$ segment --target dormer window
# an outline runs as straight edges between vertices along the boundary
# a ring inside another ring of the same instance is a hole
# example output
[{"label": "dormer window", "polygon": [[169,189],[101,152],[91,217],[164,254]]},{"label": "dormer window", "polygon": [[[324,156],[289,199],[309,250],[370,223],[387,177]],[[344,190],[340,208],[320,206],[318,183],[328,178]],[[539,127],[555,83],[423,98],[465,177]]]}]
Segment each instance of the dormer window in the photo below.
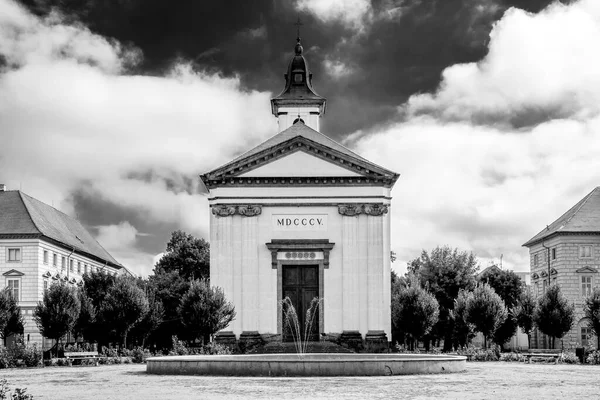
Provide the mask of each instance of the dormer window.
[{"label": "dormer window", "polygon": [[302,74],[297,73],[295,74],[294,75],[294,82],[297,83],[302,83]]}]

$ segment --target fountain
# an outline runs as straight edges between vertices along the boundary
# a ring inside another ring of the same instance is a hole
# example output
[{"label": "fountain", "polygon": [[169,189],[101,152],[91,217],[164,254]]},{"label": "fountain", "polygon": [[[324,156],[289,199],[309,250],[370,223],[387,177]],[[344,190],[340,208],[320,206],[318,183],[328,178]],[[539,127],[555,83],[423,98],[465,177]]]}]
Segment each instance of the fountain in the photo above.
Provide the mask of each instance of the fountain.
[{"label": "fountain", "polygon": [[295,343],[297,354],[265,354],[177,356],[155,357],[147,359],[147,373],[152,374],[242,376],[379,376],[460,372],[465,370],[467,357],[450,355],[413,354],[322,353],[306,353],[309,338],[313,322],[321,303],[320,299],[314,298],[307,312],[304,332],[301,331],[296,312],[291,300],[286,297],[281,303],[285,323]]}]

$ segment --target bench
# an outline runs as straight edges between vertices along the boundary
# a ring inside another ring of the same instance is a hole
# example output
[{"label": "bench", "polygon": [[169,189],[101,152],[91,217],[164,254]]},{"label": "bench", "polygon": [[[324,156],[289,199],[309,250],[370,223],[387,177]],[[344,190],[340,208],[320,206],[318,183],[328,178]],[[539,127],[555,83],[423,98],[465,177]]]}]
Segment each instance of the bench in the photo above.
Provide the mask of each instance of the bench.
[{"label": "bench", "polygon": [[97,352],[65,352],[64,355],[67,361],[69,366],[73,366],[73,361],[78,360],[92,360],[94,361],[94,365],[97,366],[98,364],[98,359],[99,357]]},{"label": "bench", "polygon": [[558,364],[558,360],[561,354],[557,353],[524,353],[523,356],[526,357],[528,363],[531,363],[531,359],[535,357],[536,358],[554,358],[555,364]]}]

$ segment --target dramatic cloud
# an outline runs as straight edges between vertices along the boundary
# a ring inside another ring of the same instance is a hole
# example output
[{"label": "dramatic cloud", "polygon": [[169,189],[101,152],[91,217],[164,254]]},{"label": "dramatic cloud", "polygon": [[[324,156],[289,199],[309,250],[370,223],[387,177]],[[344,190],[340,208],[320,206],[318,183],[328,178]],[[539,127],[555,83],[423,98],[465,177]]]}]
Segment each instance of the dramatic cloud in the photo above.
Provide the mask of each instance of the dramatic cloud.
[{"label": "dramatic cloud", "polygon": [[536,15],[517,9],[510,9],[492,30],[488,55],[480,62],[452,66],[445,70],[440,88],[436,93],[413,96],[408,103],[407,111],[413,115],[428,114],[450,121],[470,120],[483,124],[500,124],[518,127],[531,126],[553,118],[569,118],[584,119],[596,115],[600,110],[600,75],[597,70],[600,63],[600,53],[592,50],[600,41],[600,2],[592,0],[583,0],[570,6],[555,4]]},{"label": "dramatic cloud", "polygon": [[[328,113],[323,120],[324,132],[346,143],[363,156],[402,174],[393,193],[393,247],[398,255],[397,268],[426,249],[445,244],[473,250],[485,260],[504,259],[505,266],[527,269],[527,251],[519,246],[598,185],[600,77],[597,44],[600,40],[600,2],[584,0],[568,5],[556,4],[540,12],[550,0],[439,0],[328,1],[298,0],[290,4],[269,1],[243,2],[233,9],[228,2],[187,2],[179,7],[166,7],[163,1],[96,2],[28,1],[40,16],[35,16],[11,0],[0,1],[0,181],[58,207],[85,222],[117,259],[136,272],[148,274],[173,230],[182,229],[206,238],[208,231],[208,207],[197,177],[276,133],[276,123],[269,111],[270,92],[283,89],[282,75],[293,50],[296,12],[304,12],[303,40],[317,91],[328,98]],[[54,5],[67,16],[48,11],[45,5]],[[529,9],[505,9],[527,3]]]},{"label": "dramatic cloud", "polygon": [[[11,1],[0,0],[0,51],[5,65],[0,73],[0,128],[3,152],[0,158],[1,179],[10,189],[21,188],[28,193],[71,214],[78,213],[85,223],[86,215],[73,200],[75,192],[128,209],[130,218],[148,219],[157,223],[168,223],[202,236],[207,236],[207,203],[199,188],[198,175],[226,161],[252,144],[271,135],[277,126],[269,113],[269,93],[241,90],[239,79],[195,71],[185,64],[174,65],[166,77],[126,75],[126,67],[141,54],[135,50],[124,50],[120,44],[91,33],[84,27],[67,24],[56,14],[43,19],[33,16]],[[141,272],[138,262],[133,270]],[[108,224],[123,222],[108,220]]]},{"label": "dramatic cloud", "polygon": [[337,21],[342,23],[346,28],[356,32],[362,32],[369,23],[373,15],[372,5],[370,0],[296,0],[296,6],[297,10],[311,13],[317,18],[324,22],[328,22]]},{"label": "dramatic cloud", "polygon": [[356,150],[368,158],[402,174],[394,190],[393,211],[393,243],[399,259],[397,266],[405,271],[405,262],[419,255],[420,250],[443,244],[474,250],[482,259],[497,262],[503,254],[504,265],[520,270],[528,269],[528,252],[521,245],[563,213],[598,185],[600,166],[600,116],[598,112],[600,97],[600,79],[597,70],[600,58],[596,52],[590,51],[600,39],[600,4],[592,0],[584,0],[569,6],[553,5],[536,16],[513,8],[494,27],[491,37],[489,54],[478,63],[451,66],[444,71],[441,86],[434,94],[413,95],[402,109],[408,113],[406,122],[393,125],[355,143]]}]

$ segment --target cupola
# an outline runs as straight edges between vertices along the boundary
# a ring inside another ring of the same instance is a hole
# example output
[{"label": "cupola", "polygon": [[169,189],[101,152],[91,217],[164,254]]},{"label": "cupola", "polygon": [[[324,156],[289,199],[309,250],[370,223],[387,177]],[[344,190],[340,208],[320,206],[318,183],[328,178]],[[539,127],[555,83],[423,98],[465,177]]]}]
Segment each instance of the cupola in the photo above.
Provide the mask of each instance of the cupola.
[{"label": "cupola", "polygon": [[321,115],[325,113],[326,99],[317,94],[313,88],[312,83],[312,74],[309,68],[308,63],[303,54],[303,48],[300,37],[297,37],[297,42],[294,49],[294,55],[288,65],[287,73],[284,75],[285,79],[285,88],[279,95],[271,100],[272,112],[278,119],[279,127],[279,131],[283,131],[291,126],[295,120],[299,118],[306,122],[307,126],[319,131],[319,120]]}]

